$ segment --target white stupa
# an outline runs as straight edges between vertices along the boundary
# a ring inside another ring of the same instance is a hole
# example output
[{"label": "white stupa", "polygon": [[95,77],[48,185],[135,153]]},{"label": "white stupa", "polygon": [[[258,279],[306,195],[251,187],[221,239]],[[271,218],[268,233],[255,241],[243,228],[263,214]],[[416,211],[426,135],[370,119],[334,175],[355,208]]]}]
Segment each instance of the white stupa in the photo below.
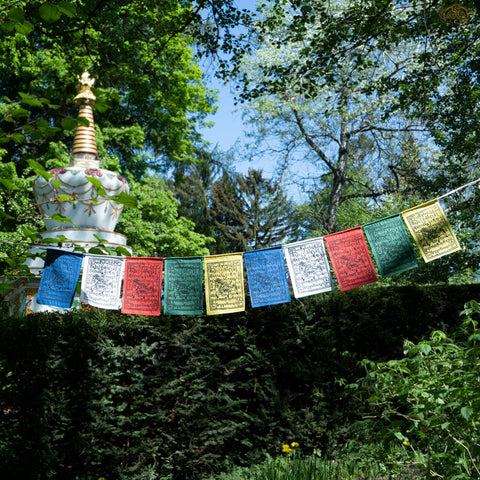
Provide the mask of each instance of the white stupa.
[{"label": "white stupa", "polygon": [[[95,81],[85,71],[79,79],[79,88],[77,96],[73,100],[79,107],[78,117],[88,119],[88,126],[78,124],[75,134],[71,156],[72,160],[68,167],[54,169],[49,172],[53,176],[47,180],[41,176],[37,177],[34,186],[35,199],[44,218],[46,230],[40,234],[43,239],[58,239],[58,243],[42,244],[31,249],[30,253],[44,252],[47,245],[57,248],[72,250],[80,246],[87,252],[101,243],[107,247],[123,247],[131,253],[131,248],[127,245],[125,236],[114,231],[124,206],[115,202],[112,197],[123,192],[128,194],[129,188],[127,181],[116,173],[101,168],[98,156],[92,107],[96,99],[91,89]],[[26,262],[33,274],[40,276],[44,261],[38,257]],[[34,311],[57,310],[59,309],[37,304],[33,294],[30,308]],[[60,221],[51,218],[56,213],[68,219]]]}]

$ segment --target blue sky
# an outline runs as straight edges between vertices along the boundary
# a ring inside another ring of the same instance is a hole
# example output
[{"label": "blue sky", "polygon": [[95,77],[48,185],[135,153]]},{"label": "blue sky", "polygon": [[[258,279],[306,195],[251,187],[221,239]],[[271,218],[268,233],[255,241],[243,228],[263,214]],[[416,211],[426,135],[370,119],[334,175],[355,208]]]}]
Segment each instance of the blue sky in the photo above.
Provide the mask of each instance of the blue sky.
[{"label": "blue sky", "polygon": [[[227,151],[233,147],[235,143],[244,144],[248,140],[245,135],[247,129],[242,120],[241,106],[234,103],[234,96],[231,85],[226,85],[214,75],[214,65],[208,62],[200,65],[206,76],[205,80],[208,87],[213,88],[218,90],[218,94],[217,105],[218,109],[215,115],[210,116],[205,120],[214,122],[213,126],[209,128],[200,130],[205,139],[211,143],[212,147],[218,146],[221,151]],[[274,175],[276,167],[276,161],[268,156],[263,157],[260,161],[251,162],[247,160],[242,160],[240,154],[235,157],[234,169],[241,173],[246,173],[249,168],[262,169],[266,178],[270,178]],[[237,0],[237,7],[242,8],[255,9],[255,0]],[[296,186],[290,186],[287,190],[289,195],[299,201],[301,196]]]},{"label": "blue sky", "polygon": [[[212,61],[208,60],[199,64],[206,75],[206,80],[208,86],[219,90],[218,99],[217,103],[218,107],[217,113],[209,119],[215,121],[215,126],[204,131],[205,138],[210,141],[213,145],[218,144],[222,150],[227,150],[234,145],[238,139],[243,139],[244,128],[240,111],[235,112],[236,108],[234,104],[234,96],[231,92],[231,85],[224,85],[222,81],[215,77],[215,67]],[[256,0],[236,0],[234,4],[239,9],[255,10],[256,6]],[[243,27],[237,27],[236,30],[244,30]]]},{"label": "blue sky", "polygon": [[215,122],[213,127],[208,128],[201,130],[205,139],[212,143],[212,146],[219,145],[220,149],[225,151],[230,149],[234,145],[237,140],[244,140],[244,127],[240,111],[234,111],[238,108],[234,104],[234,95],[231,93],[229,85],[225,85],[218,79],[212,75],[208,75],[206,79],[208,87],[218,89],[218,96],[217,105],[218,109],[215,115],[210,116],[205,120]]},{"label": "blue sky", "polygon": [[[207,75],[206,82],[208,87],[218,89],[217,112],[213,115],[209,116],[206,120],[215,122],[212,127],[201,130],[204,138],[211,143],[212,147],[218,146],[220,151],[227,151],[234,146],[236,142],[244,145],[249,139],[245,136],[247,129],[242,120],[241,106],[234,104],[234,96],[229,85],[225,85],[212,75]],[[237,172],[246,173],[249,168],[262,169],[266,178],[273,178],[276,167],[276,160],[267,156],[253,162],[246,159],[242,160],[241,155],[236,155],[235,160],[234,167]],[[300,203],[306,200],[305,195],[299,192],[298,186],[294,185],[287,186],[287,194]]]},{"label": "blue sky", "polygon": [[[214,126],[210,128],[202,130],[204,138],[212,144],[212,148],[217,145],[221,151],[227,151],[234,146],[236,142],[243,143],[246,141],[245,133],[247,128],[243,125],[241,107],[234,105],[234,98],[231,85],[226,85],[214,75],[215,66],[208,60],[204,63],[199,64],[205,73],[207,86],[218,90],[217,110],[216,114],[209,117],[205,120],[214,122]],[[237,157],[235,164],[235,169],[239,172],[244,173],[250,168],[264,169],[263,170],[266,177],[270,177],[274,174],[275,164],[271,159],[265,158],[261,160],[261,165],[252,163],[247,160],[242,161]],[[256,0],[236,0],[236,7],[254,10]]]}]

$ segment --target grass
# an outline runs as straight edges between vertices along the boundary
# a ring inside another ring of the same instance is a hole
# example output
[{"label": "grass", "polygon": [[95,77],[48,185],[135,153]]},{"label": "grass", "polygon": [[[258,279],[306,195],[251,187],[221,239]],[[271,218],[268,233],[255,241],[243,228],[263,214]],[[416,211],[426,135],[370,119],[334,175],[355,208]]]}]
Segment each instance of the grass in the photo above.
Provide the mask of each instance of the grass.
[{"label": "grass", "polygon": [[340,461],[330,461],[319,457],[315,455],[306,457],[292,455],[273,459],[269,457],[261,464],[246,468],[238,468],[228,473],[224,473],[211,479],[212,480],[366,480],[387,478],[378,466],[374,465],[358,465],[354,462]]},{"label": "grass", "polygon": [[395,480],[419,480],[424,477],[422,468],[411,459],[402,455],[405,450],[389,451],[382,451],[380,455],[384,453],[384,461],[378,461],[379,447],[373,445],[341,459],[333,460],[323,458],[318,451],[313,455],[305,456],[298,447],[298,443],[294,442],[290,445],[283,445],[282,455],[275,458],[269,456],[260,464],[247,467],[237,467],[231,471],[210,478],[210,480]]}]

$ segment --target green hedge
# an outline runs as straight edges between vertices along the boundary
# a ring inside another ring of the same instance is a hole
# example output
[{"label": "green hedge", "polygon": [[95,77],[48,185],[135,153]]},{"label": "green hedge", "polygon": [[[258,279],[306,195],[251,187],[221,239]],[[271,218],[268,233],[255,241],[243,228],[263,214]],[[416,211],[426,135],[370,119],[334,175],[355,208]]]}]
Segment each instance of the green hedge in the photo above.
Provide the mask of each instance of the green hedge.
[{"label": "green hedge", "polygon": [[3,318],[0,331],[0,479],[37,479],[201,479],[234,463],[243,465],[260,461],[266,452],[279,452],[282,444],[297,441],[307,453],[309,448],[333,449],[341,440],[346,427],[356,416],[358,406],[343,385],[363,375],[358,362],[365,357],[377,361],[401,357],[404,338],[415,341],[426,336],[434,329],[447,329],[459,323],[458,315],[467,301],[480,298],[480,285],[378,289],[367,287],[344,293],[333,292],[269,308],[250,309],[240,314],[206,317],[145,317],[121,315],[117,312],[99,311],[30,315],[23,319]]}]

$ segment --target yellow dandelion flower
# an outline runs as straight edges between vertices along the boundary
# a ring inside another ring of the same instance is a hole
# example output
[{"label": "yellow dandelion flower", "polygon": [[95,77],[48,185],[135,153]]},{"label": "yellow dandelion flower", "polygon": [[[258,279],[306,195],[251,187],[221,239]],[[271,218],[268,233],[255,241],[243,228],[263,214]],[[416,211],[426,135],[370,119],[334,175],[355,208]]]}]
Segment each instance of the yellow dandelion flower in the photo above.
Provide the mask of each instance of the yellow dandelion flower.
[{"label": "yellow dandelion flower", "polygon": [[293,448],[295,448],[299,447],[299,443],[297,442],[292,442],[290,446]]},{"label": "yellow dandelion flower", "polygon": [[291,448],[288,444],[284,444],[283,446],[282,444],[282,451],[283,453],[287,453],[291,452],[292,449]]},{"label": "yellow dandelion flower", "polygon": [[410,442],[408,441],[403,441],[402,444],[406,446],[409,446],[410,444]]}]

